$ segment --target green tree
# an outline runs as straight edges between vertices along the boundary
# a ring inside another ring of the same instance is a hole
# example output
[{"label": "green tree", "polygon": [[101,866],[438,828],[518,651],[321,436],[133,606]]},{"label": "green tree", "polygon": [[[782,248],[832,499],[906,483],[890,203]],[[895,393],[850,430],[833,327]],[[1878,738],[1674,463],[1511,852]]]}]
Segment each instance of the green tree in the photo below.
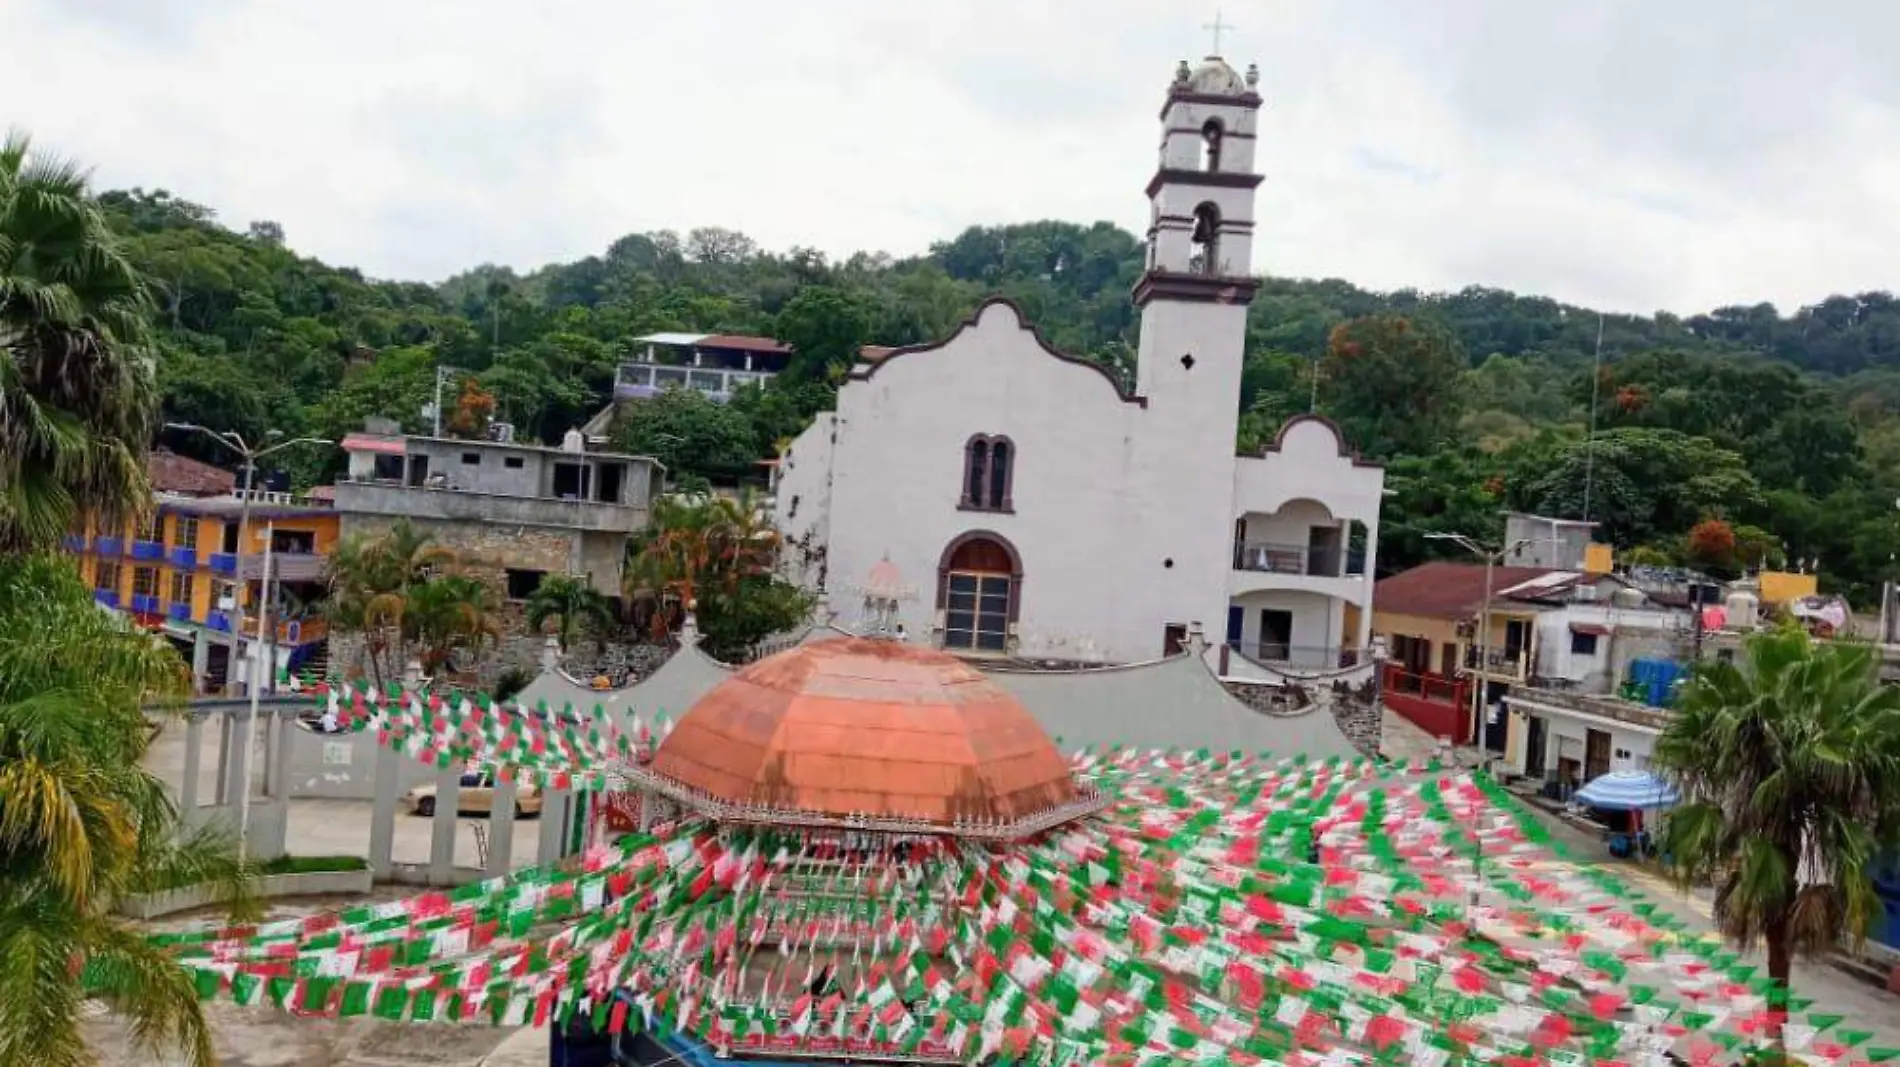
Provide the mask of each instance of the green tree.
[{"label": "green tree", "polygon": [[327,586],[324,613],[334,629],[363,636],[366,668],[379,689],[399,675],[410,637],[402,625],[412,594],[438,573],[444,573],[459,562],[455,552],[414,527],[407,519],[399,519],[386,534],[377,537],[353,536],[339,544],[328,561]]},{"label": "green tree", "polygon": [[1684,798],[1665,824],[1662,846],[1673,859],[1672,875],[1684,886],[1713,882],[1715,919],[1722,932],[1740,948],[1766,947],[1772,1011],[1786,1012],[1792,955],[1829,953],[1845,939],[1859,944],[1880,904],[1870,876],[1875,859],[1900,843],[1900,690],[1878,682],[1875,652],[1869,646],[1815,642],[1797,628],[1751,636],[1741,663],[1703,663],[1679,696],[1677,709],[1655,746],[1654,766],[1680,788]]},{"label": "green tree", "polygon": [[613,446],[620,451],[653,457],[664,463],[675,482],[682,485],[713,480],[730,481],[755,473],[763,452],[752,425],[740,411],[719,403],[692,389],[669,389],[654,397],[630,402],[621,409],[612,434]]},{"label": "green tree", "polygon": [[1626,546],[1680,536],[1704,518],[1750,515],[1761,508],[1763,492],[1742,458],[1704,438],[1664,429],[1620,428],[1600,433],[1595,440],[1549,438],[1531,443],[1510,457],[1515,471],[1511,498],[1520,508],[1558,517],[1582,518],[1587,495],[1589,517],[1601,523],[1602,534],[1614,544]]},{"label": "green tree", "polygon": [[1348,321],[1331,331],[1321,371],[1323,410],[1338,422],[1349,444],[1370,457],[1426,454],[1452,439],[1464,409],[1461,375],[1466,366],[1457,340],[1438,323],[1390,314],[1382,314]]},{"label": "green tree", "polygon": [[0,547],[0,554],[50,547],[83,515],[114,527],[149,504],[142,458],[155,428],[156,396],[151,367],[150,303],[144,279],[91,199],[84,173],[72,163],[31,152],[25,136],[9,136],[0,147]]},{"label": "green tree", "polygon": [[775,324],[776,337],[793,348],[793,354],[785,374],[794,380],[825,382],[848,370],[857,360],[860,349],[868,342],[873,314],[865,301],[855,294],[825,286],[813,286],[800,291],[778,315]]},{"label": "green tree", "polygon": [[449,667],[456,651],[469,651],[478,661],[487,645],[498,644],[504,630],[498,598],[492,586],[472,573],[436,573],[408,589],[392,621],[398,626],[405,640],[416,646],[424,675],[434,678]]},{"label": "green tree", "polygon": [[154,1057],[178,1055],[195,1066],[213,1063],[211,1039],[191,976],[133,925],[114,917],[114,905],[125,895],[198,883],[217,882],[237,913],[251,914],[246,874],[228,837],[207,829],[188,834],[165,785],[141,766],[150,737],[144,703],[183,697],[188,684],[183,666],[169,645],[97,609],[68,561],[41,555],[0,557],[0,946],[0,1063],[79,1067],[96,1061],[80,1034],[81,1005],[87,996],[103,1000],[130,1022],[135,1039]]},{"label": "green tree", "polygon": [[624,580],[624,595],[652,620],[657,636],[676,624],[686,611],[693,611],[710,655],[733,660],[764,637],[790,630],[805,620],[811,607],[810,597],[775,574],[780,538],[751,497],[668,496],[654,502],[651,526],[630,544],[630,557]]},{"label": "green tree", "polygon": [[569,650],[576,635],[581,632],[603,633],[612,626],[613,616],[609,601],[583,577],[556,574],[545,577],[527,601],[527,621],[535,630],[545,630],[550,621],[554,622],[561,649]]}]

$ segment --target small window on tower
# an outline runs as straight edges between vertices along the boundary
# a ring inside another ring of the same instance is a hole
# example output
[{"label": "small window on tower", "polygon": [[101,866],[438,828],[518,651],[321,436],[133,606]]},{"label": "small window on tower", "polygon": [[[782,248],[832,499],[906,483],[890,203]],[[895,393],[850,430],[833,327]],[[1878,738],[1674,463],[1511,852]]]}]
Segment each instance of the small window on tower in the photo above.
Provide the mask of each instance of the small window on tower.
[{"label": "small window on tower", "polygon": [[1223,130],[1218,120],[1209,120],[1202,129],[1202,157],[1203,171],[1214,172],[1220,170]]},{"label": "small window on tower", "polygon": [[1190,272],[1206,275],[1217,275],[1221,273],[1219,258],[1219,240],[1220,218],[1218,209],[1212,202],[1200,204],[1194,211],[1193,247],[1190,263]]}]

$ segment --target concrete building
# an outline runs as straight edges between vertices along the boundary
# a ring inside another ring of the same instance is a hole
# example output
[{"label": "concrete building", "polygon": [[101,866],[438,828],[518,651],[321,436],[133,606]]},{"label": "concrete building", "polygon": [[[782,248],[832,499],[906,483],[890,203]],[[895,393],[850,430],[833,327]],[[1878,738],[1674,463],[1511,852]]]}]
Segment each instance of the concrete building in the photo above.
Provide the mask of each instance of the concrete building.
[{"label": "concrete building", "polygon": [[1510,512],[1506,516],[1505,544],[1514,546],[1505,562],[1515,566],[1536,567],[1601,573],[1610,569],[1609,546],[1592,543],[1597,523]]},{"label": "concrete building", "polygon": [[348,455],[348,475],[333,488],[344,537],[381,535],[402,517],[446,546],[499,571],[511,599],[525,599],[548,573],[586,575],[600,592],[618,596],[628,536],[646,526],[650,501],[660,490],[665,469],[652,458],[584,450],[579,432],[570,433],[564,447],[400,435],[379,422],[367,432],[348,435],[341,444]]},{"label": "concrete building", "polygon": [[231,472],[161,450],[150,457],[146,469],[155,493],[150,517],[135,529],[105,530],[90,522],[66,536],[63,547],[74,556],[98,603],[127,613],[136,623],[169,639],[192,668],[195,690],[216,693],[229,682],[248,684],[247,669],[261,598],[265,547],[271,546],[276,609],[263,637],[264,682],[284,671],[322,667],[328,631],[316,612],[326,560],[338,537],[339,518],[331,508],[283,492],[250,491],[250,538],[240,552],[240,529],[246,501]]},{"label": "concrete building", "polygon": [[[1685,663],[1695,642],[1695,618],[1687,596],[1643,587],[1620,576],[1543,568],[1497,567],[1492,574],[1491,628],[1481,666],[1478,635],[1483,607],[1483,566],[1437,561],[1379,582],[1374,629],[1392,648],[1382,687],[1387,706],[1416,724],[1459,745],[1472,744],[1475,715],[1479,741],[1503,773],[1549,782],[1558,795],[1612,769],[1642,769],[1668,716],[1664,708],[1618,695],[1646,663]],[[1482,697],[1474,701],[1474,687],[1482,685]]]},{"label": "concrete building", "polygon": [[[649,398],[674,388],[693,389],[722,404],[745,385],[762,385],[787,367],[794,351],[790,345],[766,336],[664,332],[632,338],[636,355],[616,368],[615,401]],[[874,362],[893,350],[883,346],[864,346],[860,351],[861,358]],[[604,434],[604,427],[590,431]]]},{"label": "concrete building", "polygon": [[[894,598],[897,623],[915,639],[971,655],[1090,662],[1141,662],[1178,649],[1191,625],[1223,638],[1229,663],[1296,664],[1324,669],[1359,660],[1367,648],[1383,471],[1358,459],[1333,425],[1314,416],[1295,419],[1258,455],[1236,457],[1234,448],[1248,306],[1257,286],[1251,267],[1258,97],[1254,81],[1215,57],[1192,71],[1184,63],[1165,93],[1159,163],[1145,190],[1152,204],[1146,270],[1132,294],[1142,320],[1135,382],[1126,390],[1097,364],[1055,351],[1009,302],[991,299],[947,341],[892,350],[858,366],[840,390],[837,405],[797,438],[775,469],[775,521],[790,546],[789,569],[849,618],[855,604]],[[873,569],[903,577],[896,590],[866,590]]]}]

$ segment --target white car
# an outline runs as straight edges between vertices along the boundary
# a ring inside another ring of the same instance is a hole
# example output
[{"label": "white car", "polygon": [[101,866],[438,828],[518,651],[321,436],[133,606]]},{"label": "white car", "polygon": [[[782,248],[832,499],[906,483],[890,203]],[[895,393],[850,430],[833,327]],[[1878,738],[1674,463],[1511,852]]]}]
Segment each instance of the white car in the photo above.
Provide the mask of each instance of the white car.
[{"label": "white car", "polygon": [[[495,783],[490,772],[466,772],[461,776],[458,794],[458,815],[488,816],[493,806]],[[434,815],[437,807],[437,790],[434,783],[416,786],[403,795],[402,801],[412,814],[426,817]],[[515,812],[516,817],[540,814],[542,801],[535,784],[526,780],[516,783]]]}]

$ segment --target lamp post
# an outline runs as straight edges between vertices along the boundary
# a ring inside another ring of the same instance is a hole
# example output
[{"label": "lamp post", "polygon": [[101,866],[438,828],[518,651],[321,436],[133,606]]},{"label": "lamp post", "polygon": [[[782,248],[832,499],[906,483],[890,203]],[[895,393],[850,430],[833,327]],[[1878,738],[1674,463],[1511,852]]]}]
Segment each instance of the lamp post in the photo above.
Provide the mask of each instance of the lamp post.
[{"label": "lamp post", "polygon": [[1457,533],[1433,533],[1425,535],[1426,539],[1452,542],[1481,558],[1484,564],[1483,598],[1480,607],[1477,658],[1473,671],[1473,691],[1471,703],[1471,725],[1474,760],[1481,763],[1483,747],[1481,733],[1483,722],[1481,712],[1485,686],[1485,673],[1488,668],[1488,642],[1494,571],[1496,564],[1509,554],[1531,542],[1531,538],[1520,538],[1495,551],[1488,550],[1472,538]]},{"label": "lamp post", "polygon": [[[257,460],[285,448],[302,443],[328,445],[335,443],[321,438],[298,438],[283,440],[281,431],[267,431],[267,440],[276,442],[260,449],[249,446],[236,431],[220,433],[196,424],[166,423],[165,428],[205,434],[243,457],[245,474],[241,500],[237,549],[234,562],[237,591],[233,598],[233,616],[231,630],[236,639],[236,648],[241,649],[243,641],[243,603],[246,580],[244,568],[251,503],[256,490],[255,481]],[[267,539],[260,589],[259,619],[247,670],[249,704],[240,759],[239,829],[237,846],[240,862],[244,859],[247,849],[251,764],[261,692],[261,654],[264,648],[264,626],[269,617],[268,602],[273,536]],[[225,687],[231,696],[234,672],[228,663]]]}]

